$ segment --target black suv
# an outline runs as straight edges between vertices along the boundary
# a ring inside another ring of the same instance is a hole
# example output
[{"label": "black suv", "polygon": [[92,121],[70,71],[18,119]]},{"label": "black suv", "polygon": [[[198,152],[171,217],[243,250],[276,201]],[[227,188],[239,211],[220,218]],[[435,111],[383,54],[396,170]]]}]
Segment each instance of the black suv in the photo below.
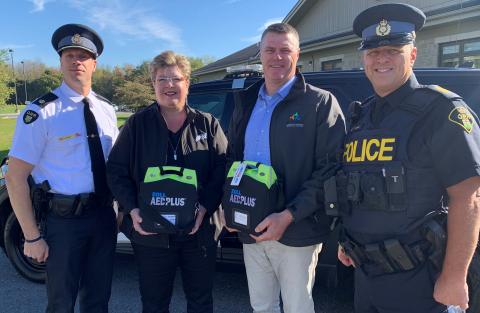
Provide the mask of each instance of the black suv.
[{"label": "black suv", "polygon": [[[220,80],[195,84],[190,87],[189,104],[195,108],[212,113],[219,119],[224,130],[228,132],[228,125],[233,109],[233,91],[241,89],[245,89],[262,78],[257,76],[237,78],[233,76]],[[335,95],[348,119],[348,106],[352,101],[364,99],[373,94],[373,90],[363,71],[358,70],[350,71],[336,71],[305,73],[305,78],[308,83],[329,91]],[[419,82],[423,84],[434,84],[439,85],[462,96],[471,108],[480,116],[480,70],[458,69],[430,69],[416,69],[415,74]],[[338,229],[335,229],[322,249],[317,269],[317,276],[330,286],[336,286],[340,279],[352,278],[349,274],[352,268],[346,268],[337,261]],[[221,238],[217,258],[225,262],[243,262],[241,246],[235,234],[225,233]],[[473,313],[480,313],[480,246],[472,263],[476,273],[469,275],[470,299],[470,309],[466,312]]]},{"label": "black suv", "polygon": [[[245,89],[261,79],[257,72],[247,75],[229,75],[225,79],[195,84],[191,85],[188,98],[189,106],[211,113],[218,118],[224,130],[228,132],[228,126],[233,110],[233,91]],[[4,180],[0,177],[0,243],[15,267],[27,279],[40,282],[44,280],[43,266],[23,256],[23,237],[21,230],[12,210],[4,184]],[[373,93],[371,85],[361,70],[304,73],[307,82],[331,92],[336,96],[346,115],[350,112],[346,109],[351,101],[364,99]],[[465,100],[476,112],[480,114],[480,70],[458,69],[416,69],[415,73],[419,81],[423,84],[436,84],[463,96]],[[334,231],[325,245],[319,261],[318,276],[330,285],[337,285],[338,278],[342,278],[345,270],[344,266],[338,266],[337,255],[337,244],[338,232]],[[243,262],[241,245],[234,234],[224,233],[221,237],[217,255],[217,259],[222,262],[237,263]],[[123,253],[131,253],[131,248],[126,238],[120,235],[117,246],[117,251]],[[480,307],[470,312],[480,313]],[[479,290],[480,286],[476,286],[470,289]],[[480,284],[479,276],[476,283]],[[472,302],[477,297],[471,297]],[[480,263],[477,258],[475,262]]]}]

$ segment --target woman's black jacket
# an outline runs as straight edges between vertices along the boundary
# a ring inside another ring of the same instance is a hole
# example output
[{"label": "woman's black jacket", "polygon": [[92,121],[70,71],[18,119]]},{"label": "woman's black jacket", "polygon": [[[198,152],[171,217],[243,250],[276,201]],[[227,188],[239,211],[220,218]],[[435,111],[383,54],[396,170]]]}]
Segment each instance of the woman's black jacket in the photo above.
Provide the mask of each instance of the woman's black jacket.
[{"label": "woman's black jacket", "polygon": [[[110,189],[122,208],[123,213],[127,214],[134,208],[138,208],[137,193],[139,185],[143,180],[148,167],[166,165],[168,146],[168,131],[167,126],[160,112],[159,106],[156,102],[134,114],[128,119],[114,145],[108,158],[107,167],[107,179]],[[227,141],[219,123],[211,114],[202,112],[191,108],[186,105],[187,116],[181,137],[181,150],[186,168],[195,169],[197,173],[199,202],[208,210],[202,224],[207,224],[210,217],[220,204],[225,176],[226,153]]]}]

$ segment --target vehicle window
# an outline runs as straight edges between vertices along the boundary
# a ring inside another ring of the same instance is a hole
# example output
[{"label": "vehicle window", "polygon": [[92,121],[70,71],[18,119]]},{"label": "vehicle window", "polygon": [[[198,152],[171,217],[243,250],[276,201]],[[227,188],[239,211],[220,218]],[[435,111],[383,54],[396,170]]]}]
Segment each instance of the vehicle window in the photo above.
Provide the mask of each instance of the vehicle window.
[{"label": "vehicle window", "polygon": [[197,109],[201,111],[210,113],[218,119],[225,132],[233,109],[232,104],[232,97],[231,92],[211,92],[207,93],[189,94],[188,99],[188,104],[193,108]]},{"label": "vehicle window", "polygon": [[201,111],[207,112],[213,114],[217,119],[221,119],[224,110],[226,95],[226,93],[210,93],[208,94],[190,94],[188,97],[188,104],[192,107]]}]

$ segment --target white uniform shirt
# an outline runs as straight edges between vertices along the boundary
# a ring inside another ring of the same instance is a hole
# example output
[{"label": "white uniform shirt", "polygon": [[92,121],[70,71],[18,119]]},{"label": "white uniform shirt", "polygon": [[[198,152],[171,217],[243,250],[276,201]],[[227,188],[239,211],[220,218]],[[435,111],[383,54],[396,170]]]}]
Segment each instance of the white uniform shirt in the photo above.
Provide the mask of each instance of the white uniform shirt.
[{"label": "white uniform shirt", "polygon": [[[84,97],[76,92],[63,82],[61,86],[52,92],[59,97],[54,101],[49,103],[42,108],[34,103],[28,105],[18,118],[11,148],[9,155],[34,165],[32,175],[36,183],[48,180],[52,189],[51,192],[69,195],[83,193],[94,192],[93,178],[83,110],[84,106],[82,101]],[[91,90],[87,97],[90,102],[90,108],[95,117],[104,155],[106,159],[118,134],[118,129],[116,125],[116,117],[113,107],[108,103],[99,98]],[[29,110],[39,115],[33,122],[28,123],[24,122],[24,115]]]}]

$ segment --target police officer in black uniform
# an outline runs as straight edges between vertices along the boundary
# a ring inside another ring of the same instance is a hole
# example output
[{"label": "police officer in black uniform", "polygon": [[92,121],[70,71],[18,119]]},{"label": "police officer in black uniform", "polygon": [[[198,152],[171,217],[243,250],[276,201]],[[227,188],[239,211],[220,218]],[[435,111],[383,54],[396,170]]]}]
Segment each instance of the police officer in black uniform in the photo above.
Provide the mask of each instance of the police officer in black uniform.
[{"label": "police officer in black uniform", "polygon": [[96,67],[96,60],[103,50],[102,40],[96,32],[87,26],[76,24],[67,24],[57,29],[52,37],[52,45],[59,55],[63,81],[59,87],[34,101],[19,115],[10,153],[9,170],[7,174],[7,186],[12,205],[25,237],[24,254],[40,262],[46,262],[48,307],[47,313],[73,312],[78,293],[81,312],[92,313],[108,312],[116,238],[116,228],[115,213],[112,207],[112,199],[106,183],[105,161],[118,134],[115,112],[108,101],[91,90],[93,73]]},{"label": "police officer in black uniform", "polygon": [[[340,207],[343,217],[344,235],[340,242],[339,257],[343,264],[355,266],[355,312],[360,313],[386,312],[433,313],[445,312],[448,304],[464,309],[468,307],[468,287],[466,281],[468,267],[477,244],[480,225],[480,131],[477,117],[459,96],[438,86],[425,86],[418,83],[412,70],[418,51],[414,45],[416,32],[424,26],[425,16],[418,8],[404,4],[383,4],[369,8],[358,15],[353,24],[354,33],[362,38],[361,47],[365,72],[376,94],[351,108],[352,117],[343,155],[343,169],[336,176],[339,203],[330,203],[330,208]],[[447,233],[446,250],[443,257],[442,250]],[[448,210],[448,220],[443,212]],[[446,226],[441,227],[446,218]]]}]

